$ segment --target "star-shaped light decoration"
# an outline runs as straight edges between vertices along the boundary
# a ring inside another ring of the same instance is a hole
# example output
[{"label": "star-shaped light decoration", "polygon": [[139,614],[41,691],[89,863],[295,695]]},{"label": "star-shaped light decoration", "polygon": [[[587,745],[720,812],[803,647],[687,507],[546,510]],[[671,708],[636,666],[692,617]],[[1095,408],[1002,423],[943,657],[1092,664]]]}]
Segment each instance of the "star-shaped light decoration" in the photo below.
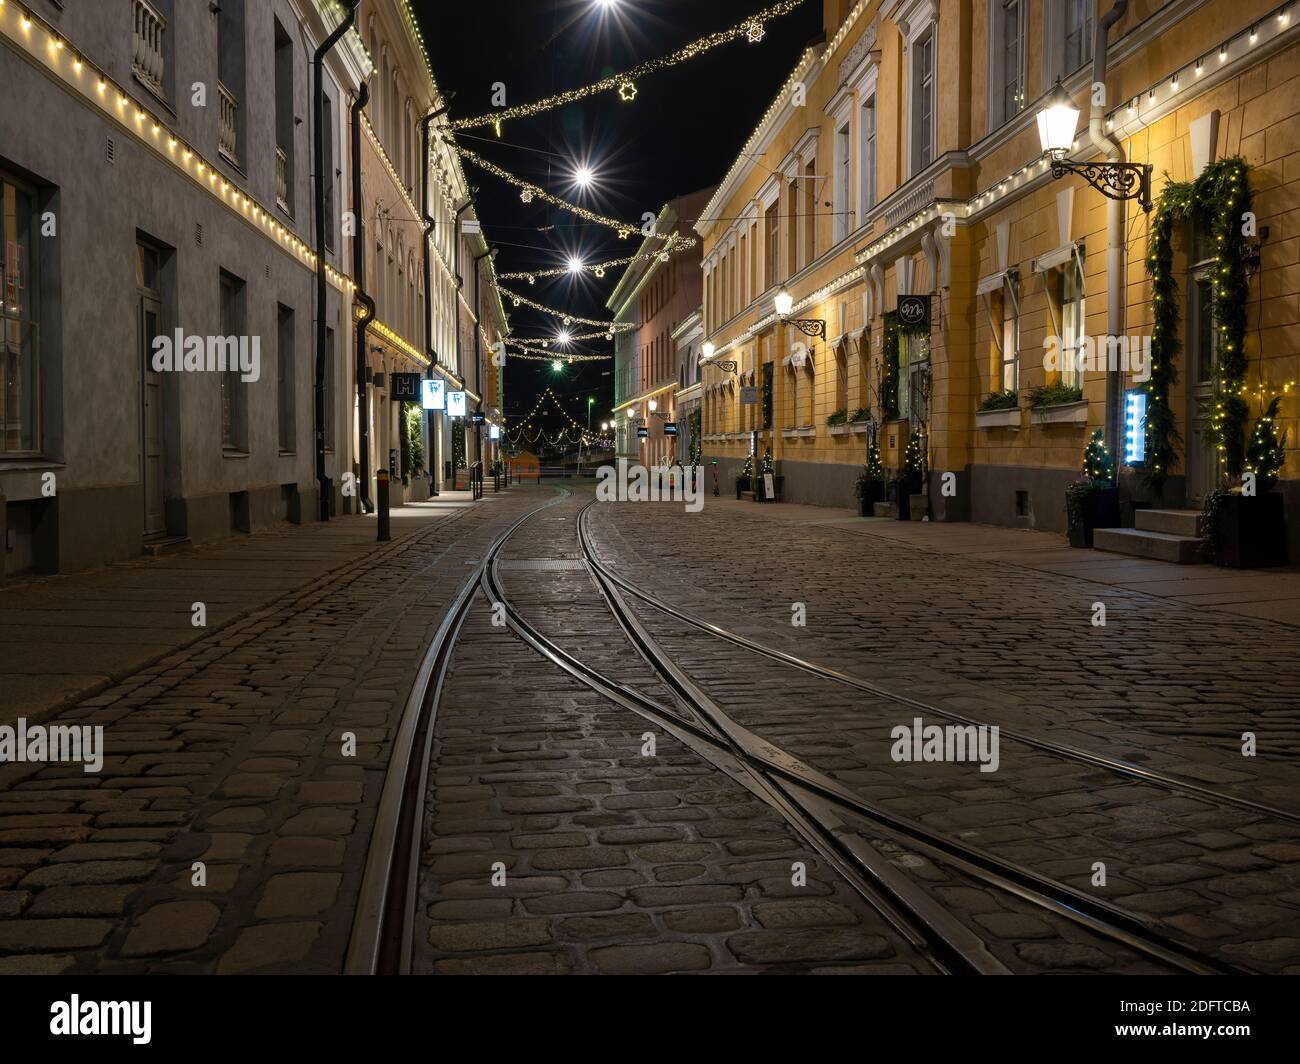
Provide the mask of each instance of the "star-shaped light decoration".
[{"label": "star-shaped light decoration", "polygon": [[630,235],[630,231],[626,229],[620,229],[618,234],[620,240],[628,239]]},{"label": "star-shaped light decoration", "polygon": [[521,201],[525,204],[531,203],[534,197],[534,193],[532,189],[526,188],[520,192]]},{"label": "star-shaped light decoration", "polygon": [[628,79],[620,83],[618,90],[620,99],[626,102],[631,102],[636,99],[637,89],[634,83]]},{"label": "star-shaped light decoration", "polygon": [[750,43],[759,43],[763,38],[765,34],[765,28],[761,22],[757,21],[753,21],[747,25],[747,38]]},{"label": "star-shaped light decoration", "polygon": [[529,274],[527,278],[529,285],[535,285],[535,278],[533,274]]},{"label": "star-shaped light decoration", "polygon": [[605,275],[605,270],[603,266],[596,266],[593,272],[597,278],[603,278]]}]

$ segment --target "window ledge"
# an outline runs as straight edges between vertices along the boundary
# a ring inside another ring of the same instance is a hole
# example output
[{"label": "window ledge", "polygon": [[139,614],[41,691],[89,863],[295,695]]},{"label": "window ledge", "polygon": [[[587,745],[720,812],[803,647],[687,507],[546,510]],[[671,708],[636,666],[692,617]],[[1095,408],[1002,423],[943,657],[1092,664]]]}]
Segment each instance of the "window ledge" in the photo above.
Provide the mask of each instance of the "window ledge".
[{"label": "window ledge", "polygon": [[1017,430],[1022,426],[1021,411],[1019,407],[976,411],[975,418],[977,427],[985,429],[1002,427]]},{"label": "window ledge", "polygon": [[846,423],[827,426],[828,434],[832,436],[842,436],[850,434],[852,426]]},{"label": "window ledge", "polygon": [[1081,402],[1031,408],[1031,414],[1034,420],[1042,424],[1063,424],[1079,426],[1086,426],[1088,422],[1088,404],[1086,400]]},{"label": "window ledge", "polygon": [[0,474],[9,473],[62,470],[67,468],[66,463],[47,459],[36,455],[30,456],[16,456],[8,457],[0,456]]},{"label": "window ledge", "polygon": [[869,422],[863,421],[850,423],[850,426],[855,434],[863,434],[867,433],[869,426]]},{"label": "window ledge", "polygon": [[250,452],[245,451],[240,449],[228,446],[223,446],[222,454],[225,459],[247,459],[251,457]]},{"label": "window ledge", "polygon": [[817,430],[815,426],[801,426],[796,431],[799,436],[805,438],[814,438],[817,434]]}]

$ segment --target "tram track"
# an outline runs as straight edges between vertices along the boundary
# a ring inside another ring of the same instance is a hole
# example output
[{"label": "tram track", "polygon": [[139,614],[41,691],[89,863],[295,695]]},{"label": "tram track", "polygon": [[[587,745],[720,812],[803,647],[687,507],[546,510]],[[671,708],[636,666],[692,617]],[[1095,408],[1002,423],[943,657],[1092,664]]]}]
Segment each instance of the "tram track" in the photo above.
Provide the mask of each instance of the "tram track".
[{"label": "tram track", "polygon": [[[882,697],[895,697],[866,681],[785,654],[678,610],[610,570],[597,556],[586,525],[590,504],[577,515],[575,530],[586,570],[624,636],[680,705],[667,706],[561,646],[513,603],[499,573],[502,553],[523,525],[571,495],[563,493],[523,515],[497,537],[463,585],[424,656],[395,744],[364,877],[346,968],[352,972],[410,972],[412,964],[414,913],[430,759],[438,704],[462,624],[478,591],[501,610],[510,629],[544,658],[604,698],[654,724],[762,800],[828,863],[937,974],[1010,974],[982,937],[908,874],[880,847],[908,849],[957,874],[1042,910],[1170,970],[1199,974],[1247,971],[1167,935],[1143,917],[879,806],[778,746],[740,725],[668,654],[624,599],[626,594],[675,619],[757,654]],[[894,700],[955,721],[976,722],[900,695]],[[1115,767],[1154,783],[1161,774],[1117,761]],[[1111,759],[1081,751],[1092,767],[1110,767]],[[1063,756],[1055,744],[1034,740],[1038,748]],[[1200,797],[1219,797],[1217,792],[1190,784]],[[1271,814],[1272,807],[1248,803]]]}]

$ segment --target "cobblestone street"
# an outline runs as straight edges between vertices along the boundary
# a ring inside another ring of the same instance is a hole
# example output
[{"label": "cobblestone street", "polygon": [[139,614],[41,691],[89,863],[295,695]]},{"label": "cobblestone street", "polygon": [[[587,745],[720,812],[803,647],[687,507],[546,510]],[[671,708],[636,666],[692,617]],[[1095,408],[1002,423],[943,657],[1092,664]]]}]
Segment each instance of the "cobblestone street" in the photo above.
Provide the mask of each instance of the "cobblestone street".
[{"label": "cobblestone street", "polygon": [[[1214,970],[1300,971],[1300,875],[1296,629],[1047,569],[1033,533],[866,520],[794,507],[595,504],[589,482],[517,488],[419,520],[400,536],[230,619],[224,626],[42,719],[43,724],[103,725],[106,757],[97,775],[76,764],[9,764],[0,769],[0,972],[343,972],[365,937],[377,855],[417,870],[412,893],[378,922],[406,928],[406,969],[418,973],[933,972],[972,958],[978,971],[1120,973]],[[994,772],[971,760],[898,758],[892,733],[915,722],[995,724],[1001,732]],[[407,827],[388,834],[390,791],[408,764],[427,782]],[[712,625],[857,682],[796,667],[700,629]],[[633,646],[602,572],[620,577],[626,621],[649,641]],[[161,559],[129,570],[137,588],[172,571]],[[64,580],[63,595],[103,584],[110,575]],[[431,732],[411,732],[412,706],[429,706]],[[1255,734],[1255,756],[1241,755],[1244,732]],[[256,536],[245,545],[249,562],[264,553]],[[666,614],[630,588],[688,615]],[[29,610],[49,602],[17,588]],[[445,674],[428,656],[445,644]]]}]

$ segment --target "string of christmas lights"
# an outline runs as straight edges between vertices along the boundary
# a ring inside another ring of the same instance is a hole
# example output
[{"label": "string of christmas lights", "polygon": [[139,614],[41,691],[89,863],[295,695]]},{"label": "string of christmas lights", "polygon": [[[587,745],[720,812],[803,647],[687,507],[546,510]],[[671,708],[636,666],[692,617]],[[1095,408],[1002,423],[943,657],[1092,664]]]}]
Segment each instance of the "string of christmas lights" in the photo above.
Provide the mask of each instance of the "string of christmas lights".
[{"label": "string of christmas lights", "polygon": [[689,249],[695,246],[699,242],[694,238],[684,237],[674,231],[665,240],[664,247],[658,251],[639,254],[600,263],[561,267],[552,269],[498,273],[498,278],[502,280],[513,280],[526,279],[532,285],[536,279],[569,275],[579,272],[590,272],[599,278],[603,278],[607,270],[632,264]]},{"label": "string of christmas lights", "polygon": [[519,348],[523,353],[510,353],[507,358],[516,358],[528,361],[566,362],[571,364],[577,362],[608,361],[613,355],[567,354],[562,355],[518,344],[512,344],[508,346]]},{"label": "string of christmas lights", "polygon": [[[553,390],[548,387],[539,396],[532,410],[523,420],[523,424],[514,430],[514,434],[507,433],[507,437],[513,445],[523,438],[530,442],[535,442],[542,431],[540,427],[532,437],[524,436],[525,431],[533,428],[532,421],[548,398],[559,413],[568,423],[568,428],[562,430],[554,441],[542,440],[556,446],[562,439],[572,443],[582,442],[587,443],[602,439],[601,434],[587,430],[566,410]],[[571,429],[579,434],[575,437],[567,436]]]},{"label": "string of christmas lights", "polygon": [[575,323],[594,326],[603,329],[608,333],[617,333],[639,328],[640,323],[624,322],[604,322],[575,315],[553,309],[533,301],[497,284],[496,288],[503,298],[509,298],[515,306],[524,305],[562,320],[566,326]]},{"label": "string of christmas lights", "polygon": [[766,23],[787,14],[802,4],[805,0],[781,0],[769,8],[750,16],[731,28],[708,35],[665,56],[645,62],[623,73],[611,75],[593,84],[554,95],[532,103],[451,122],[454,130],[493,126],[499,135],[503,121],[533,116],[607,91],[617,91],[624,102],[632,102],[637,94],[636,80],[687,61],[744,36],[751,43],[758,43],[765,35]]},{"label": "string of christmas lights", "polygon": [[555,196],[481,157],[471,150],[458,145],[452,147],[461,157],[512,185],[521,189],[521,200],[529,204],[535,196],[587,221],[605,226],[616,231],[621,239],[628,239],[639,227],[626,222],[604,216]]}]

